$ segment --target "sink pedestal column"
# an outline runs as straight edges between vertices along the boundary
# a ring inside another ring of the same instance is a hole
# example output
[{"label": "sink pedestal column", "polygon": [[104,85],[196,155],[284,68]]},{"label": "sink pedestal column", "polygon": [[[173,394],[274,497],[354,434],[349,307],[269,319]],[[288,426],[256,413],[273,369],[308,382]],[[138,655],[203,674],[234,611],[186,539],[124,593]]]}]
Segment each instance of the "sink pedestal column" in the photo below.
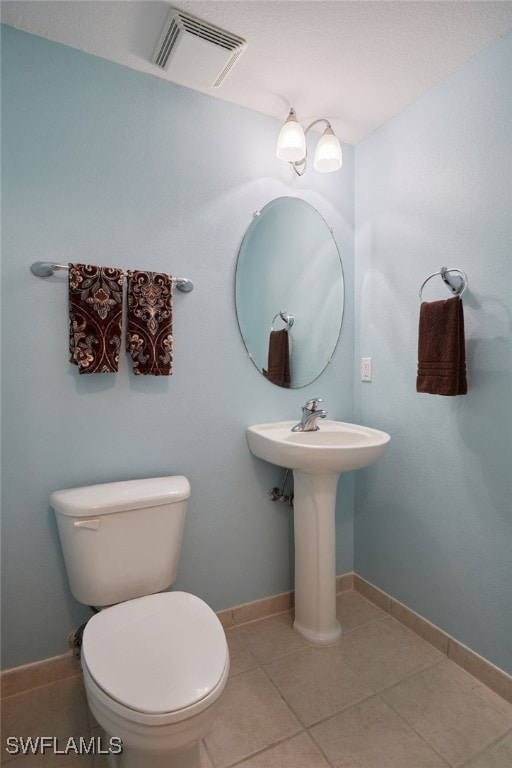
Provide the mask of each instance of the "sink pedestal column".
[{"label": "sink pedestal column", "polygon": [[335,473],[317,474],[294,470],[294,528],[295,550],[295,613],[294,630],[307,642],[314,645],[333,645],[341,636],[341,628],[336,618],[336,571],[335,548],[335,507],[337,486],[339,475]]}]

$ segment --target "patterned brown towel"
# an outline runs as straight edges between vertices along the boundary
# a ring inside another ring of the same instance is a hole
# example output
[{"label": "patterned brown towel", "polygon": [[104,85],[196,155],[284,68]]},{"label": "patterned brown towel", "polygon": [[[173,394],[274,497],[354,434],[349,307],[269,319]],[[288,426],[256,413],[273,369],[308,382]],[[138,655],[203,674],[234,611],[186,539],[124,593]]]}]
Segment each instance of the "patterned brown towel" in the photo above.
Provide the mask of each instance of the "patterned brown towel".
[{"label": "patterned brown towel", "polygon": [[70,362],[78,366],[80,374],[111,372],[117,372],[121,344],[122,298],[123,273],[120,269],[81,264],[69,264],[68,286],[69,290],[69,316],[70,320],[69,337]]},{"label": "patterned brown towel", "polygon": [[285,329],[277,331],[271,331],[269,338],[268,365],[268,370],[263,369],[264,376],[274,383],[285,388],[289,388],[291,383],[289,344],[288,331]]},{"label": "patterned brown towel", "polygon": [[128,352],[131,356],[133,373],[137,375],[171,375],[173,342],[172,331],[172,276],[161,273],[140,271],[128,271],[128,300],[126,346]]},{"label": "patterned brown towel", "polygon": [[453,396],[467,394],[464,322],[462,299],[455,297],[444,301],[422,302],[420,309],[418,344],[418,367],[416,388],[417,392]]}]

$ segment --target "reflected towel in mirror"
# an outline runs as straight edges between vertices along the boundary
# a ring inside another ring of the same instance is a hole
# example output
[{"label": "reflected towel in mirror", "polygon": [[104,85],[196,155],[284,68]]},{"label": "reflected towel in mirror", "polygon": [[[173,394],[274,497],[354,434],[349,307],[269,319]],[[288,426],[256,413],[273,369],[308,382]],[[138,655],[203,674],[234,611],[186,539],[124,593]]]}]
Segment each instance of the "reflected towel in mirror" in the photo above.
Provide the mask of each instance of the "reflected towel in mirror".
[{"label": "reflected towel in mirror", "polygon": [[283,329],[278,331],[271,330],[269,337],[268,364],[268,370],[263,369],[263,375],[275,384],[285,388],[289,388],[291,383],[289,341],[289,337],[287,329]]}]

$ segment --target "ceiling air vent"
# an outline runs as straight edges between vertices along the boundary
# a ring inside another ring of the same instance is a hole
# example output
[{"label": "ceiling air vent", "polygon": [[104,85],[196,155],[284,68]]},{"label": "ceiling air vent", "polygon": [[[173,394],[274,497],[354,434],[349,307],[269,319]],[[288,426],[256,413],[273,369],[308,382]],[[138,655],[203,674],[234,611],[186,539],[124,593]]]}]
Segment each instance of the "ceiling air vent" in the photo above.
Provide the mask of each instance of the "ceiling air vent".
[{"label": "ceiling air vent", "polygon": [[179,10],[173,8],[164,27],[153,57],[152,62],[165,71],[176,81],[208,87],[219,87],[246,46],[246,41],[239,37]]}]

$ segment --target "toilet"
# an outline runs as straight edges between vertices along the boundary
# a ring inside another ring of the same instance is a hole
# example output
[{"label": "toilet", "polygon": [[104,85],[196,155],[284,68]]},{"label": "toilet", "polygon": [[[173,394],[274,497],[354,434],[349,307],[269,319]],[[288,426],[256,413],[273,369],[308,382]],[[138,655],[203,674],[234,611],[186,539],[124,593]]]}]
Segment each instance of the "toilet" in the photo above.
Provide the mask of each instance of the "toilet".
[{"label": "toilet", "polygon": [[105,750],[110,748],[109,765],[113,768],[200,768],[199,743],[213,722],[229,672],[229,657],[224,629],[212,609],[197,596],[184,592],[162,592],[175,582],[191,485],[183,475],[96,485],[57,491],[51,495],[51,505],[55,511],[71,591],[78,601],[100,610],[87,623],[83,636],[81,657],[87,698],[92,713],[106,734]]}]

